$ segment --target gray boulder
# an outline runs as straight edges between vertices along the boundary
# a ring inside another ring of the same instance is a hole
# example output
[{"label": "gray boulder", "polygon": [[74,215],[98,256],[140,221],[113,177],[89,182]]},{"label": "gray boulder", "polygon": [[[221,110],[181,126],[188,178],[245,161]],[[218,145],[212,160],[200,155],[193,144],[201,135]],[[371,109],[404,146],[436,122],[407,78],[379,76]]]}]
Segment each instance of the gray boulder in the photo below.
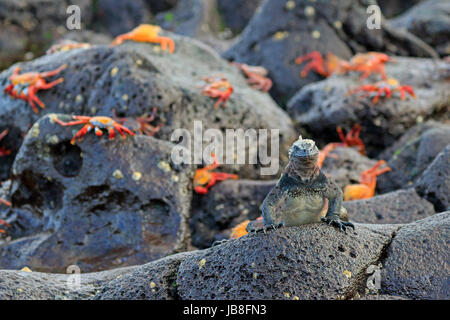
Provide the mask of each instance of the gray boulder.
[{"label": "gray boulder", "polygon": [[349,220],[361,223],[388,224],[410,223],[422,219],[435,213],[433,205],[429,202],[418,195],[414,188],[404,190],[400,190],[380,195],[367,199],[343,202],[343,206],[347,209]]},{"label": "gray boulder", "polygon": [[13,166],[10,196],[13,207],[5,218],[12,226],[7,230],[13,240],[0,246],[0,268],[19,269],[26,265],[36,271],[63,272],[68,265],[75,264],[86,272],[144,263],[187,248],[189,236],[188,218],[192,191],[191,186],[193,167],[185,165],[173,165],[171,161],[172,144],[145,136],[128,137],[124,141],[119,137],[109,142],[106,137],[97,137],[91,132],[87,134],[81,143],[72,146],[69,141],[80,127],[63,127],[53,121],[54,117],[66,122],[70,120],[70,116],[50,114],[35,123],[27,135]]},{"label": "gray boulder", "polygon": [[450,209],[450,192],[449,194],[450,187],[450,145],[449,145],[440,152],[418,180],[415,185],[417,192],[434,204],[435,207],[438,212]]},{"label": "gray boulder", "polygon": [[429,0],[420,2],[399,16],[389,21],[392,26],[396,28],[400,28],[406,30],[422,39],[431,46],[442,56],[450,55],[450,2],[446,0]]},{"label": "gray boulder", "polygon": [[136,267],[127,267],[101,272],[80,274],[79,283],[72,275],[60,274],[52,274],[37,272],[31,272],[12,270],[0,270],[0,300],[70,300],[91,299],[104,286],[111,281],[124,275],[131,272]]},{"label": "gray boulder", "polygon": [[387,160],[387,164],[392,170],[378,177],[377,182],[377,191],[384,193],[398,189],[411,187],[417,180],[436,157],[447,145],[450,145],[450,125],[433,121],[429,121],[415,126],[408,130],[390,147],[381,153],[380,157]]},{"label": "gray boulder", "polygon": [[177,286],[180,299],[307,299],[336,299],[353,297],[358,291],[367,267],[377,262],[383,249],[390,241],[392,234],[398,227],[393,226],[367,225],[356,224],[356,231],[345,234],[325,224],[304,225],[306,226],[283,228],[263,234],[246,236],[209,249],[200,251],[200,254],[189,256],[181,262],[177,274]]},{"label": "gray boulder", "polygon": [[444,212],[402,227],[396,234],[386,253],[386,257],[383,262],[384,266],[382,270],[381,287],[380,293],[407,297],[411,299],[444,299],[446,300],[450,298],[450,268],[449,264],[450,258],[449,254],[450,222],[450,212]]}]

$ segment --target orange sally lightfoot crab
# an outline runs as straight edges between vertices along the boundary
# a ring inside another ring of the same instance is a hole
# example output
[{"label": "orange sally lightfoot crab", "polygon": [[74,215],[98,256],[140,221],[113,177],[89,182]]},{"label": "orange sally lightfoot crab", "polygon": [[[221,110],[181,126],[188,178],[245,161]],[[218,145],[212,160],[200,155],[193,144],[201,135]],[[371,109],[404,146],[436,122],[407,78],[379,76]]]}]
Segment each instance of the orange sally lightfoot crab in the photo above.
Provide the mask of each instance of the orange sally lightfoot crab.
[{"label": "orange sally lightfoot crab", "polygon": [[15,68],[13,74],[8,78],[10,82],[4,89],[5,92],[14,98],[25,100],[32,106],[34,112],[37,114],[38,110],[34,103],[38,104],[41,108],[45,108],[44,104],[36,95],[37,91],[50,89],[63,81],[65,79],[60,78],[49,83],[46,82],[45,78],[53,76],[59,73],[68,66],[65,64],[54,70],[46,72],[30,72],[19,74],[20,67]]},{"label": "orange sally lightfoot crab", "polygon": [[344,135],[341,127],[337,127],[336,130],[338,133],[341,142],[331,143],[327,144],[319,153],[318,164],[319,168],[321,168],[326,157],[330,157],[329,153],[333,150],[338,147],[354,147],[357,151],[363,155],[366,155],[365,146],[363,142],[359,136],[361,132],[362,128],[359,124],[355,123],[350,131],[345,135]]},{"label": "orange sally lightfoot crab", "polygon": [[328,53],[325,59],[322,57],[321,53],[317,51],[314,51],[299,57],[294,61],[298,64],[309,61],[301,72],[301,77],[306,77],[309,71],[313,70],[324,77],[329,77],[332,73],[341,74],[351,71],[356,71],[362,73],[360,80],[367,77],[372,73],[381,73],[382,79],[386,79],[386,76],[384,66],[386,62],[392,60],[389,56],[383,53],[375,52],[370,52],[357,54],[349,61],[342,59],[332,53]]},{"label": "orange sally lightfoot crab", "polygon": [[171,54],[175,51],[175,42],[171,38],[167,37],[162,37],[157,34],[162,30],[160,26],[146,24],[142,24],[129,32],[118,36],[113,40],[112,45],[119,45],[123,43],[123,41],[128,40],[139,42],[143,42],[156,43],[160,44],[162,50],[164,51],[168,49]]},{"label": "orange sally lightfoot crab", "polygon": [[241,70],[247,78],[247,81],[250,86],[260,91],[267,92],[271,89],[272,85],[272,80],[267,77],[268,73],[267,69],[263,67],[259,66],[250,66],[246,64],[236,63],[232,62],[231,64],[235,66]]},{"label": "orange sally lightfoot crab", "polygon": [[126,137],[126,134],[134,136],[136,134],[112,119],[108,117],[104,116],[96,116],[92,117],[88,116],[72,116],[74,120],[66,123],[62,121],[56,117],[53,118],[53,121],[63,126],[70,126],[83,124],[84,126],[75,134],[70,142],[75,145],[76,140],[81,141],[83,136],[93,129],[97,136],[103,136],[103,130],[107,131],[109,135],[109,139],[111,140],[115,138],[115,130],[124,138]]},{"label": "orange sally lightfoot crab", "polygon": [[233,92],[233,88],[226,78],[220,78],[208,77],[203,79],[207,84],[203,87],[201,93],[206,96],[213,98],[219,98],[214,105],[214,109],[217,109],[222,103],[222,107],[225,108],[226,104],[230,97]]},{"label": "orange sally lightfoot crab", "polygon": [[367,199],[373,197],[375,192],[377,176],[378,176],[386,172],[391,171],[391,168],[386,166],[380,170],[380,166],[387,164],[384,160],[379,160],[378,163],[371,168],[361,173],[360,177],[359,184],[353,184],[345,186],[344,191],[344,201],[356,200],[363,199]]},{"label": "orange sally lightfoot crab", "polygon": [[155,119],[157,109],[153,108],[152,114],[149,116],[144,115],[140,117],[134,118],[121,118],[116,116],[115,110],[113,110],[114,118],[115,121],[134,131],[139,133],[141,135],[153,136],[162,128],[162,123],[155,126],[151,124]]},{"label": "orange sally lightfoot crab", "polygon": [[212,164],[208,165],[201,169],[197,169],[194,178],[194,191],[199,194],[206,194],[210,188],[216,184],[217,182],[226,180],[231,179],[238,179],[238,176],[236,174],[232,174],[217,172],[211,172],[215,169],[220,166],[219,165],[216,158],[214,154],[212,154],[213,162]]},{"label": "orange sally lightfoot crab", "polygon": [[378,82],[374,84],[368,84],[359,86],[353,89],[348,91],[347,95],[352,95],[362,93],[359,97],[359,99],[373,95],[372,101],[374,105],[379,101],[380,97],[391,98],[394,92],[399,92],[401,100],[404,100],[406,97],[406,92],[414,98],[416,98],[415,92],[411,86],[405,85],[401,85],[397,79],[391,78],[386,79],[388,80]]}]

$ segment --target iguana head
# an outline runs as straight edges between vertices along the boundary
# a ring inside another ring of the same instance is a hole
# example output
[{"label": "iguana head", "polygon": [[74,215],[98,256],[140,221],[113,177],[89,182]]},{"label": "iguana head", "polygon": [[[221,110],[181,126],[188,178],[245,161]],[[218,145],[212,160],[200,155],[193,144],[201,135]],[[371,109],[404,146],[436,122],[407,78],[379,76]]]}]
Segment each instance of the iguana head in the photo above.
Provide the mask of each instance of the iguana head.
[{"label": "iguana head", "polygon": [[305,157],[318,156],[319,152],[318,148],[316,146],[314,141],[309,139],[302,139],[302,136],[299,136],[299,139],[295,142],[294,142],[289,151],[289,158]]}]

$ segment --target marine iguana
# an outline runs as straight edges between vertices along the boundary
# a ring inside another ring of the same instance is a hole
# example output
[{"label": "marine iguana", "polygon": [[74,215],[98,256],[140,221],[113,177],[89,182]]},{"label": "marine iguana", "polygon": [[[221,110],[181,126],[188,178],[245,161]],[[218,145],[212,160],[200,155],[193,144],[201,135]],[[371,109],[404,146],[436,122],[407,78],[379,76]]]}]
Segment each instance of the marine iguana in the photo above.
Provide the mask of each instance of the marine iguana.
[{"label": "marine iguana", "polygon": [[289,151],[289,162],[276,186],[268,194],[262,204],[263,227],[257,220],[249,223],[246,228],[248,232],[266,231],[271,228],[275,229],[282,226],[296,226],[323,221],[338,228],[345,232],[347,227],[355,228],[353,224],[342,219],[346,220],[346,209],[342,206],[343,198],[343,193],[337,184],[322,173],[317,165],[319,151],[313,140],[300,138],[293,144]]}]

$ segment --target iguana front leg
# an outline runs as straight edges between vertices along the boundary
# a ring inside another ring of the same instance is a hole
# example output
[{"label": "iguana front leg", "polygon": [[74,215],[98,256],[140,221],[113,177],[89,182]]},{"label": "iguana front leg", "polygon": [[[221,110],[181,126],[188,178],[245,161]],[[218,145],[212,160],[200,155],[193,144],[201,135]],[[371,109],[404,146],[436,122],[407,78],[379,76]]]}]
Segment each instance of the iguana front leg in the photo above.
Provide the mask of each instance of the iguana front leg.
[{"label": "iguana front leg", "polygon": [[354,225],[349,222],[343,221],[340,219],[340,215],[342,204],[343,195],[341,189],[333,182],[329,180],[327,190],[323,196],[328,199],[328,210],[326,216],[321,219],[322,221],[339,228],[340,230],[345,232],[347,227],[350,227],[354,229]]},{"label": "iguana front leg", "polygon": [[248,224],[246,228],[247,232],[257,232],[262,231],[266,233],[268,229],[275,229],[282,226],[282,222],[277,222],[277,215],[276,210],[278,206],[285,198],[287,193],[281,190],[278,183],[270,192],[266,197],[263,202],[262,206],[263,226],[257,225],[256,221]]}]

